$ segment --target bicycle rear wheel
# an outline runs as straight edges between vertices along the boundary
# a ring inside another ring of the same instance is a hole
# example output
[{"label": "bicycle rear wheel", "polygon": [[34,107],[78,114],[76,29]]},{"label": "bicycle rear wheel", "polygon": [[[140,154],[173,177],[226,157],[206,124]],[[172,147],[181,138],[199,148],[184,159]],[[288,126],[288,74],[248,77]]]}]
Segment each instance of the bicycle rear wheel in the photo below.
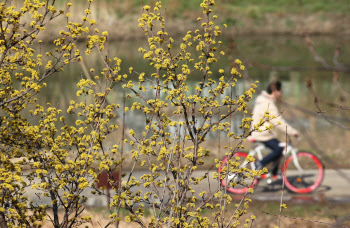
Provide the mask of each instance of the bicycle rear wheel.
[{"label": "bicycle rear wheel", "polygon": [[285,182],[285,186],[291,191],[297,193],[308,193],[313,191],[319,187],[322,182],[324,175],[324,168],[322,163],[314,154],[307,152],[299,152],[296,154],[297,162],[293,160],[293,156],[289,156],[286,161],[282,169],[283,175],[286,174]]},{"label": "bicycle rear wheel", "polygon": [[[238,194],[242,194],[246,193],[249,189],[250,188],[254,188],[257,184],[259,179],[250,177],[244,174],[232,173],[228,173],[228,177],[225,176],[225,178],[221,180],[221,185],[226,188],[227,191],[233,193]],[[240,151],[239,151],[234,153],[234,154],[231,158],[232,161],[237,162],[241,165],[236,169],[238,170],[242,165],[245,161],[247,156],[248,156],[248,153]],[[222,163],[219,169],[220,173],[224,174],[223,170],[226,167],[229,160],[229,157],[226,156],[222,161]]]}]

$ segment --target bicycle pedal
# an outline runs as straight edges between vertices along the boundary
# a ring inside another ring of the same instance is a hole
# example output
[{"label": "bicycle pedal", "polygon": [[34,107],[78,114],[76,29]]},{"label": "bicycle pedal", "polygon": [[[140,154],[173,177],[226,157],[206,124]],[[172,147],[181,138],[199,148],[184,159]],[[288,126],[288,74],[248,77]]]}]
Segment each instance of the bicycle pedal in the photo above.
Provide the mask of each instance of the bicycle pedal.
[{"label": "bicycle pedal", "polygon": [[273,175],[272,179],[275,180],[282,179],[282,177],[278,175]]},{"label": "bicycle pedal", "polygon": [[259,177],[262,179],[266,179],[268,176],[269,175],[263,174]]}]

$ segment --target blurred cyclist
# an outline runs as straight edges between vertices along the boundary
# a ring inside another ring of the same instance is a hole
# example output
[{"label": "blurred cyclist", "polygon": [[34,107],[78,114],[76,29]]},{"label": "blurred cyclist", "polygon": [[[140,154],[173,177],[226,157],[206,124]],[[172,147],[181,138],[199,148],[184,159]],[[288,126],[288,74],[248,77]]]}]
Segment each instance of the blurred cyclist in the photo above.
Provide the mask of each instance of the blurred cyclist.
[{"label": "blurred cyclist", "polygon": [[[299,132],[288,124],[286,122],[282,117],[276,105],[276,101],[281,97],[282,91],[282,83],[279,81],[275,81],[269,84],[266,91],[262,91],[260,95],[256,98],[255,103],[253,110],[253,116],[252,127],[254,130],[254,126],[259,123],[261,119],[267,120],[264,116],[267,110],[270,116],[274,116],[277,117],[270,120],[270,121],[259,127],[260,132],[256,130],[252,132],[250,140],[260,142],[273,151],[265,156],[262,160],[255,163],[257,171],[261,169],[273,161],[273,166],[271,171],[272,175],[277,175],[279,162],[282,156],[283,150],[284,148],[279,146],[279,141],[277,138],[277,134],[276,130],[280,131],[291,136],[299,137]],[[271,124],[274,126],[272,130],[266,130],[266,126],[268,126]]]}]

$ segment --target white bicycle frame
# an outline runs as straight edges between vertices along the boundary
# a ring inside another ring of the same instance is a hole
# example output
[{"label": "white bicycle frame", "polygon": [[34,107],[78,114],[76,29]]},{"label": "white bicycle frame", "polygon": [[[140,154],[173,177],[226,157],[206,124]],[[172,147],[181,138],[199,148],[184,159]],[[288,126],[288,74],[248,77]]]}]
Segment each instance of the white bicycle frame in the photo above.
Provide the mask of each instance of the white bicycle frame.
[{"label": "white bicycle frame", "polygon": [[[290,153],[293,159],[293,162],[296,168],[298,169],[300,175],[301,174],[304,172],[299,163],[296,154],[297,156],[298,149],[289,144],[282,142],[283,143],[279,143],[279,146],[284,148],[283,153],[284,156]],[[263,158],[262,151],[267,148],[263,143],[255,142],[254,143],[253,148],[249,151],[248,155],[250,155],[254,157],[257,156],[258,160],[262,160]],[[233,175],[228,175],[228,180],[231,180],[238,177],[235,176],[238,174],[231,174]],[[246,167],[248,163],[247,161],[244,161],[240,167]],[[255,164],[252,162],[250,163],[252,171],[253,170],[255,170]]]},{"label": "white bicycle frame", "polygon": [[[279,146],[284,148],[283,151],[283,155],[285,156],[290,153],[291,153],[293,159],[293,163],[300,173],[304,172],[299,163],[296,154],[297,156],[298,149],[289,144],[282,142],[283,143],[279,143]],[[262,152],[262,151],[267,148],[263,143],[257,143],[255,142],[256,145],[253,145],[253,149],[250,150],[248,154],[254,157],[256,155],[259,161],[263,159]],[[256,168],[254,163],[251,163],[252,169],[254,169]],[[247,162],[245,161],[242,165]]]}]

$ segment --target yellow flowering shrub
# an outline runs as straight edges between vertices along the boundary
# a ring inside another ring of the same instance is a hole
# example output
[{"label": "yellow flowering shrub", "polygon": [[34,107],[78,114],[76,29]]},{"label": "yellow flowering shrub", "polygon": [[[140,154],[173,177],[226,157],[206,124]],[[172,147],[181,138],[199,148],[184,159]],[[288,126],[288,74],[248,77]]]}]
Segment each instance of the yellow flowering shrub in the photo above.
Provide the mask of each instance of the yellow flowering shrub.
[{"label": "yellow flowering shrub", "polygon": [[[250,202],[248,197],[232,214],[226,215],[227,208],[233,201],[224,188],[195,192],[194,186],[214,178],[219,182],[233,173],[241,173],[246,177],[255,176],[248,168],[239,168],[239,163],[230,161],[221,173],[195,175],[195,171],[200,168],[211,151],[203,146],[210,132],[220,131],[225,133],[228,141],[233,141],[225,149],[228,156],[232,155],[249,133],[251,118],[244,118],[240,127],[244,132],[239,136],[230,130],[234,112],[246,112],[247,104],[256,88],[254,83],[242,94],[233,94],[233,89],[245,68],[238,58],[231,69],[212,70],[225,53],[220,47],[222,43],[219,39],[226,25],[215,25],[217,16],[213,14],[215,0],[203,0],[200,6],[203,10],[203,16],[198,19],[198,30],[187,32],[179,44],[167,32],[161,0],[151,5],[144,5],[138,23],[147,38],[148,47],[138,48],[145,61],[153,68],[152,73],[138,73],[137,66],[129,67],[128,73],[137,75],[136,80],[121,72],[122,59],[110,57],[104,47],[109,35],[107,31],[100,33],[96,26],[97,22],[90,18],[92,0],[87,1],[88,6],[79,22],[71,21],[72,15],[68,10],[73,4],[69,2],[62,10],[55,6],[54,1],[24,0],[22,8],[16,9],[11,0],[0,3],[0,16],[2,25],[0,29],[0,119],[0,223],[7,227],[40,227],[43,220],[51,220],[53,227],[73,227],[88,222],[93,218],[80,216],[87,200],[84,189],[103,195],[103,189],[98,188],[97,176],[105,171],[112,173],[120,169],[126,158],[135,162],[128,173],[120,173],[124,183],[108,180],[114,194],[110,195],[111,224],[119,221],[136,222],[142,227],[209,227],[236,226],[240,224],[239,218],[246,213]],[[99,75],[82,79],[77,85],[76,98],[72,98],[67,110],[61,110],[50,104],[40,105],[36,96],[46,84],[44,80],[63,70],[64,66],[81,61],[93,52],[98,52],[105,65]],[[65,17],[67,26],[60,31],[54,41],[55,49],[44,54],[32,47],[43,42],[37,38],[56,17]],[[116,111],[122,113],[137,112],[144,116],[142,130],[128,129],[129,138],[123,138],[127,127],[115,125]],[[125,94],[124,99],[132,101],[130,106],[107,102],[107,97],[119,84]],[[119,129],[123,134],[121,142],[108,148],[104,143],[108,135]],[[38,198],[42,203],[32,203],[25,194],[28,187],[39,191]],[[132,176],[136,166],[144,167],[146,171],[139,179]],[[202,77],[193,87],[189,82],[194,72]],[[80,38],[86,38],[85,50],[78,50],[77,43]],[[145,219],[145,205],[150,205],[153,212],[149,219]],[[122,207],[129,213],[123,218],[118,213]],[[202,210],[211,210],[212,216],[202,216]],[[71,124],[65,118],[70,115],[77,120]],[[23,166],[29,166],[29,173],[23,176]],[[21,18],[30,18],[30,22],[24,24]],[[255,159],[248,157],[250,163]],[[147,189],[141,192],[140,187]],[[216,166],[221,162],[216,160]]]},{"label": "yellow flowering shrub", "polygon": [[[116,153],[116,148],[107,151],[103,151],[102,141],[112,132],[119,128],[109,121],[116,116],[114,112],[120,105],[114,104],[106,104],[106,98],[113,85],[118,82],[118,78],[111,78],[106,75],[105,80],[111,82],[104,89],[98,90],[95,81],[88,79],[81,80],[78,84],[77,95],[85,97],[85,102],[77,102],[73,97],[68,110],[63,111],[50,104],[40,105],[36,96],[46,84],[45,80],[63,70],[65,65],[82,61],[84,51],[78,50],[77,46],[78,38],[87,37],[87,48],[84,53],[88,53],[95,49],[102,50],[108,33],[103,31],[102,36],[90,33],[90,29],[96,22],[86,20],[91,11],[91,0],[80,23],[70,20],[70,13],[66,12],[73,4],[69,3],[63,9],[59,9],[54,5],[55,1],[24,0],[20,8],[15,7],[14,1],[5,1],[0,3],[0,105],[1,111],[0,118],[1,122],[0,129],[0,219],[1,227],[41,227],[41,223],[45,220],[50,220],[53,227],[71,227],[87,222],[90,218],[78,216],[83,210],[87,197],[82,193],[84,189],[90,188],[95,186],[94,180],[102,169],[110,169],[113,165],[117,167],[119,161],[112,161],[111,156]],[[37,38],[40,33],[45,32],[45,27],[51,25],[56,17],[67,17],[65,30],[61,30],[54,41],[56,47],[53,51],[45,53],[34,49],[43,42]],[[25,193],[30,187],[38,192],[38,203],[32,202]],[[65,119],[66,113],[79,117],[75,124],[68,124]],[[60,208],[64,209],[63,218],[59,214]]]},{"label": "yellow flowering shrub", "polygon": [[[126,141],[132,150],[131,155],[124,156],[135,160],[131,170],[125,173],[127,179],[132,177],[135,167],[142,167],[146,169],[140,179],[140,183],[147,191],[140,192],[134,182],[124,182],[121,187],[116,193],[111,204],[117,210],[124,207],[130,214],[127,218],[127,222],[136,222],[142,227],[218,227],[237,224],[240,217],[248,211],[249,198],[242,204],[243,208],[237,208],[236,213],[226,215],[228,205],[232,203],[232,199],[223,187],[212,191],[197,192],[193,189],[196,185],[208,182],[208,178],[220,181],[233,173],[241,172],[247,178],[253,178],[258,172],[252,172],[247,168],[238,169],[239,163],[235,162],[228,162],[226,168],[220,173],[214,173],[212,177],[206,173],[199,177],[194,171],[203,166],[205,159],[212,152],[203,146],[210,132],[220,131],[225,132],[228,141],[233,142],[225,148],[227,155],[231,156],[250,132],[251,118],[244,118],[240,127],[243,132],[240,136],[231,131],[231,119],[235,112],[246,112],[247,102],[251,99],[256,87],[254,83],[242,94],[232,94],[233,88],[242,76],[242,72],[245,68],[242,62],[238,59],[234,61],[235,66],[228,70],[220,69],[217,72],[213,70],[225,53],[220,47],[222,43],[219,39],[225,25],[220,26],[215,24],[217,16],[213,14],[214,0],[203,0],[200,6],[203,10],[203,16],[198,19],[199,29],[195,31],[188,31],[178,44],[170,35],[166,29],[166,23],[162,6],[162,1],[157,1],[152,5],[144,5],[142,14],[138,21],[138,25],[144,33],[148,42],[148,47],[142,47],[138,49],[146,62],[153,67],[153,71],[148,73],[138,73],[135,67],[129,69],[129,73],[137,76],[135,81],[123,79],[126,97],[132,105],[126,107],[124,111],[133,111],[144,116],[143,130],[135,129],[129,130],[130,139]],[[145,223],[144,217],[139,215],[144,211],[144,205],[149,205],[153,212],[149,223]],[[194,73],[201,76],[197,83],[190,83]],[[200,214],[204,210],[212,210],[212,215],[207,217]],[[255,158],[249,157],[248,161],[253,162]],[[135,205],[135,200],[140,203]],[[216,160],[217,165],[221,162]]]}]

